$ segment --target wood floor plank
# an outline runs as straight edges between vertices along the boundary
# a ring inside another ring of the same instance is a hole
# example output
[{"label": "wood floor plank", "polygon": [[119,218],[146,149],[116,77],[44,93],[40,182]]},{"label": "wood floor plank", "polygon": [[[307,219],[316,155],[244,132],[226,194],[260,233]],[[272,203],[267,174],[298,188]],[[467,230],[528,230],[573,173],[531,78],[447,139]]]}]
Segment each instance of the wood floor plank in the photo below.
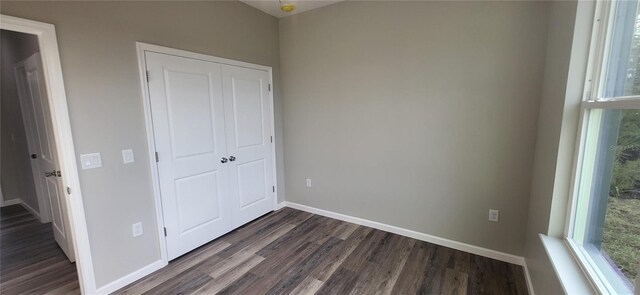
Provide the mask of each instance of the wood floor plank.
[{"label": "wood floor plank", "polygon": [[368,235],[373,229],[359,226],[341,245],[341,247],[337,248],[332,252],[330,257],[323,261],[310,275],[310,276],[314,277],[323,282],[327,280],[340,266],[346,259],[359,245]]},{"label": "wood floor plank", "polygon": [[233,294],[253,294],[248,290],[253,282],[259,279],[259,277],[249,272],[243,275],[237,280],[232,284],[228,286],[216,294],[222,295]]},{"label": "wood floor plank", "polygon": [[289,252],[285,259],[269,259],[272,257],[267,257],[264,261],[253,268],[250,272],[254,274],[259,275],[259,279],[251,283],[248,290],[253,294],[259,295],[261,294],[265,294],[270,290],[284,278],[286,273],[292,269],[297,267],[303,263],[313,253],[317,251],[320,246],[315,243],[307,242],[292,252]]},{"label": "wood floor plank", "polygon": [[157,294],[169,295],[178,294],[190,294],[194,292],[204,285],[213,280],[210,276],[201,272],[197,271],[193,271],[189,272],[183,272],[171,279],[159,285],[142,294],[150,294],[148,295]]},{"label": "wood floor plank", "polygon": [[[295,216],[292,220],[289,221],[289,224],[292,224],[297,226],[304,222],[315,215],[311,213],[302,211],[295,210],[299,212],[299,214]],[[295,209],[290,209],[293,210]]]},{"label": "wood floor plank", "polygon": [[268,245],[291,230],[294,226],[289,224],[285,224],[270,234],[266,236],[261,239],[256,241],[252,244],[248,245],[243,249],[234,254],[226,259],[216,267],[213,271],[208,274],[213,278],[221,276],[223,273],[228,271],[239,265],[245,261],[249,259],[261,249]]},{"label": "wood floor plank", "polygon": [[77,275],[75,264],[70,262],[55,241],[51,223],[42,223],[28,211],[20,205],[13,205],[0,208],[0,294],[6,295],[17,294],[79,294]]},{"label": "wood floor plank", "polygon": [[253,255],[251,257],[243,262],[239,265],[215,278],[194,292],[193,294],[200,294],[204,295],[209,294],[215,294],[227,287],[244,275],[251,269],[264,260],[264,257]]},{"label": "wood floor plank", "polygon": [[13,273],[2,277],[2,285],[6,288],[10,288],[15,285],[25,282],[46,274],[59,271],[61,269],[67,268],[69,263],[70,264],[72,263],[67,260],[61,260],[54,258],[50,258],[40,263],[36,263],[32,266],[25,267],[14,272],[15,276]]},{"label": "wood floor plank", "polygon": [[323,260],[327,258],[332,250],[340,245],[343,241],[334,237],[331,237],[325,242],[313,253],[305,259],[297,266],[292,268],[284,274],[284,278],[269,290],[267,293],[272,295],[279,294],[288,294],[298,286]]},{"label": "wood floor plank", "polygon": [[461,272],[454,269],[447,269],[444,276],[442,294],[451,295],[460,295],[467,294],[467,282],[468,278],[466,273]]},{"label": "wood floor plank", "polygon": [[331,238],[335,238],[335,233],[336,229],[345,222],[329,218],[324,218],[319,225],[308,238],[309,240],[321,245]]},{"label": "wood floor plank", "polygon": [[320,246],[314,243],[307,242],[295,248],[289,248],[285,251],[280,251],[265,257],[265,260],[252,269],[251,272],[261,277],[267,277],[279,272],[285,271],[297,263],[297,260],[301,260],[311,253],[312,253]]},{"label": "wood floor plank", "polygon": [[289,295],[308,295],[315,294],[322,286],[324,282],[314,278],[310,276],[307,276],[296,288],[289,293]]},{"label": "wood floor plank", "polygon": [[488,294],[491,289],[493,289],[489,287],[490,282],[489,279],[491,272],[489,264],[488,258],[477,256],[472,256],[470,263],[470,270],[468,278],[468,282],[467,287],[468,293],[475,294]]},{"label": "wood floor plank", "polygon": [[315,294],[348,294],[353,288],[356,283],[357,274],[351,270],[341,267],[339,267]]},{"label": "wood floor plank", "polygon": [[507,279],[513,282],[514,287],[512,288],[513,294],[528,294],[528,290],[523,267],[518,265],[510,264],[508,266],[509,270],[509,274],[507,274]]},{"label": "wood floor plank", "polygon": [[293,224],[292,222],[304,214],[300,211],[295,210],[288,208],[283,208],[283,209],[266,215],[223,236],[224,237],[219,238],[235,246],[220,254],[220,256],[225,257],[231,256],[235,252],[249,244],[258,236],[263,236],[269,232],[276,229],[284,224]]},{"label": "wood floor plank", "polygon": [[447,268],[451,268],[459,272],[467,273],[469,272],[470,264],[470,260],[471,254],[461,251],[452,249],[453,254],[451,255],[450,260]]},{"label": "wood floor plank", "polygon": [[52,290],[45,293],[43,294],[46,295],[81,295],[79,283],[78,281],[74,281],[72,282],[60,287],[52,289]]},{"label": "wood floor plank", "polygon": [[187,270],[204,261],[211,259],[216,259],[216,261],[223,261],[214,255],[231,245],[225,241],[217,241],[206,245],[199,249],[184,256],[172,262],[166,267],[147,276],[119,290],[116,294],[142,294],[169,280],[175,276]]},{"label": "wood floor plank", "polygon": [[414,239],[402,237],[398,237],[397,242],[393,243],[394,247],[390,248],[383,259],[378,263],[372,260],[376,265],[377,271],[369,278],[370,283],[365,285],[361,288],[361,292],[355,294],[391,294],[393,288],[404,266],[415,243]]},{"label": "wood floor plank", "polygon": [[77,279],[77,273],[74,268],[60,268],[41,274],[30,279],[22,281],[7,288],[2,291],[2,294],[41,294],[58,287],[63,286],[69,282]]},{"label": "wood floor plank", "polygon": [[392,290],[392,294],[417,294],[426,276],[427,265],[429,264],[432,257],[432,253],[435,249],[435,245],[420,241],[416,241],[416,242],[410,253],[398,279],[397,280]]},{"label": "wood floor plank", "polygon": [[445,270],[453,250],[449,248],[443,247],[436,247],[430,260],[430,263],[427,265],[426,276],[422,283],[418,292],[421,293],[431,292],[432,293],[441,293]]},{"label": "wood floor plank", "polygon": [[336,237],[343,240],[347,239],[356,229],[361,226],[356,224],[344,222],[342,222],[339,227],[337,227],[333,234]]},{"label": "wood floor plank", "polygon": [[320,226],[322,221],[324,217],[316,215],[308,219],[303,222],[288,233],[267,246],[260,250],[257,254],[261,256],[266,257],[270,256],[273,252],[283,251],[284,249],[296,247],[300,245],[305,243],[307,238],[312,234],[310,233],[315,233],[315,229]]},{"label": "wood floor plank", "polygon": [[380,244],[388,233],[377,230],[372,230],[366,238],[359,245],[347,258],[343,263],[342,266],[343,267],[357,273],[364,267],[371,257],[371,255],[375,250],[379,248]]}]

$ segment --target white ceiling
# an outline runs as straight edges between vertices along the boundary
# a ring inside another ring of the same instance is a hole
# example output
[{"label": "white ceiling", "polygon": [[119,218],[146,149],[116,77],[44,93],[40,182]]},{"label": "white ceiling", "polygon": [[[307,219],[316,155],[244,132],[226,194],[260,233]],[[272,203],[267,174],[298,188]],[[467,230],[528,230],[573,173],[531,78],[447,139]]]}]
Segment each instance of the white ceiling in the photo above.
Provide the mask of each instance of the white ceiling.
[{"label": "white ceiling", "polygon": [[283,0],[284,3],[293,3],[296,7],[294,11],[289,13],[286,13],[280,10],[280,2],[277,0],[239,0],[262,11],[279,18],[314,9],[329,5],[340,2],[345,0],[297,0],[291,1],[287,0]]}]

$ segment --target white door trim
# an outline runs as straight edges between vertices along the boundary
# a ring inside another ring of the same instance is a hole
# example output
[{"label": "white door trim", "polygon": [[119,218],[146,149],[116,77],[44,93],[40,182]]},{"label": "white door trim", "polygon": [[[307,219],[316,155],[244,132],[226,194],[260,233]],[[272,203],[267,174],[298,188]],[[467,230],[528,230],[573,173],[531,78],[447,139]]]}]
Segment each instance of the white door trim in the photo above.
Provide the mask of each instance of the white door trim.
[{"label": "white door trim", "polygon": [[[163,235],[164,229],[164,224],[162,206],[160,192],[160,185],[155,154],[156,150],[151,112],[151,104],[147,82],[145,52],[152,52],[172,55],[223,64],[236,66],[265,71],[269,73],[269,82],[272,90],[268,92],[271,105],[272,120],[271,121],[271,134],[275,137],[275,120],[273,96],[273,80],[271,67],[243,62],[202,54],[171,48],[150,44],[140,42],[136,42],[139,72],[143,102],[145,121],[145,126],[150,167],[152,177],[154,198],[157,222],[157,227],[160,238],[160,244],[163,267],[168,264],[168,256],[166,244],[166,240]],[[273,207],[276,211],[278,197],[277,196],[277,184],[276,163],[275,138],[272,143],[272,155],[273,159],[272,164],[275,190]]]},{"label": "white door trim", "polygon": [[68,193],[67,209],[70,219],[70,230],[76,255],[76,263],[80,288],[83,294],[95,294],[95,280],[82,198],[69,117],[67,102],[55,29],[52,24],[44,23],[0,14],[0,29],[36,35],[38,38],[43,65],[53,128],[61,173],[64,175],[62,182]]}]

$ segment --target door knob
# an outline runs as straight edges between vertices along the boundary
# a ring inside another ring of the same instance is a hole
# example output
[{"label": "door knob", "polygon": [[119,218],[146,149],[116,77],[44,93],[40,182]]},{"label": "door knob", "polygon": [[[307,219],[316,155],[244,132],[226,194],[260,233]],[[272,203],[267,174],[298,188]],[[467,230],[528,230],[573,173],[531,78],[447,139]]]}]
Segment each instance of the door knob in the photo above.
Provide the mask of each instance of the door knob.
[{"label": "door knob", "polygon": [[46,177],[60,177],[61,175],[60,171],[53,170],[52,172],[46,172],[44,173]]},{"label": "door knob", "polygon": [[225,163],[229,160],[227,158],[223,157],[222,156],[221,163]]},{"label": "door knob", "polygon": [[229,161],[235,161],[236,159],[236,157],[232,156],[230,156],[229,159]]}]

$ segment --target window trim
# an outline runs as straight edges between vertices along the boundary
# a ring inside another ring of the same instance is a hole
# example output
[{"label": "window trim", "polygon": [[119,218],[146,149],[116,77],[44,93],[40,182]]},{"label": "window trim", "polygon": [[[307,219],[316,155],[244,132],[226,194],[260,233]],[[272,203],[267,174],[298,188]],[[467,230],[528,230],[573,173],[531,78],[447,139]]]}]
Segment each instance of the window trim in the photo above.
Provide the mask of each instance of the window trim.
[{"label": "window trim", "polygon": [[588,168],[583,166],[583,161],[587,152],[585,142],[588,138],[591,109],[640,109],[640,95],[620,97],[613,99],[599,99],[602,95],[605,76],[608,69],[606,68],[611,47],[607,45],[611,42],[613,27],[609,22],[615,12],[613,8],[618,0],[606,1],[597,0],[595,6],[594,19],[592,29],[587,68],[582,100],[580,107],[579,123],[575,146],[567,212],[564,233],[564,240],[575,260],[594,288],[601,294],[617,294],[614,285],[626,285],[622,278],[615,276],[612,281],[611,277],[604,274],[610,270],[603,270],[599,268],[597,263],[584,247],[578,245],[572,238],[575,232],[575,227],[580,188],[580,181],[584,173],[583,168]]},{"label": "window trim", "polygon": [[590,100],[595,103],[595,96],[597,83],[593,83],[593,81],[599,81],[599,73],[602,66],[599,62],[603,59],[603,51],[605,40],[601,40],[605,34],[603,31],[605,29],[602,24],[607,20],[603,19],[606,16],[610,6],[606,3],[601,1],[597,1],[596,6],[590,46],[585,84],[582,102],[580,108],[579,123],[574,154],[574,161],[572,169],[569,202],[564,234],[565,238],[573,235],[573,227],[575,219],[575,208],[577,204],[577,194],[579,186],[577,180],[580,176],[580,172],[582,167],[582,160],[584,157],[584,148],[582,143],[586,136],[588,116],[586,109],[588,105],[586,103]]}]

